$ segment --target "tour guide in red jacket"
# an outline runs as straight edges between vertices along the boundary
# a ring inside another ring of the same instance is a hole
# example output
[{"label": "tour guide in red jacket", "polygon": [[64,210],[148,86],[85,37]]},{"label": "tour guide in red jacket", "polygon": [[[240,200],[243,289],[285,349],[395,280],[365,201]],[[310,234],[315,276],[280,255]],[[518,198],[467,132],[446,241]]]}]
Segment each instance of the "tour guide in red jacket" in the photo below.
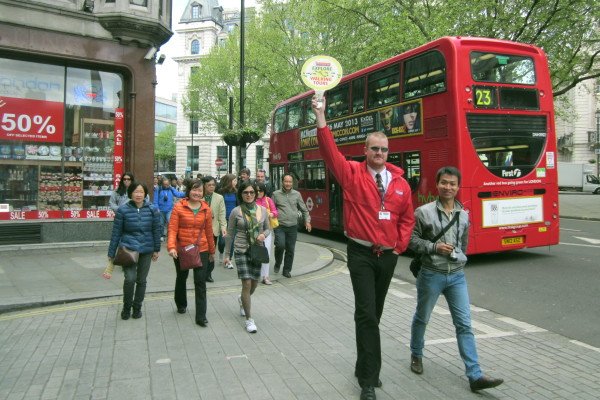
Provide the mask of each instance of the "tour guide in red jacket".
[{"label": "tour guide in red jacket", "polygon": [[363,162],[349,161],[339,151],[327,126],[324,111],[326,107],[324,98],[322,108],[316,109],[317,102],[313,98],[312,107],[316,117],[319,149],[327,165],[343,188],[345,234],[349,238],[347,250],[349,270],[355,298],[355,322],[357,353],[355,374],[362,389],[360,398],[366,400],[376,399],[374,387],[381,387],[379,376],[381,365],[380,335],[378,326],[383,310],[384,302],[397,261],[398,255],[407,249],[414,223],[414,214],[411,199],[411,190],[406,180],[402,178],[403,170],[386,162],[389,148],[387,136],[380,132],[374,132],[367,137],[364,151],[367,159]]}]

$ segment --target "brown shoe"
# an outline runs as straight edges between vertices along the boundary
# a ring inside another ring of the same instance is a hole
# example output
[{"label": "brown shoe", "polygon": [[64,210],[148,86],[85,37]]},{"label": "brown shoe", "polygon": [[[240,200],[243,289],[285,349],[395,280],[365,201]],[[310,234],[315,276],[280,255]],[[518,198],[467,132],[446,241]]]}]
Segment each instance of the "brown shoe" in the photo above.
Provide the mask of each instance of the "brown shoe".
[{"label": "brown shoe", "polygon": [[478,379],[470,382],[470,387],[471,391],[475,392],[481,390],[492,388],[496,387],[503,383],[503,379],[489,377],[487,376],[483,376]]},{"label": "brown shoe", "polygon": [[412,372],[416,374],[421,374],[423,373],[423,369],[422,358],[411,355],[411,365],[410,367]]}]

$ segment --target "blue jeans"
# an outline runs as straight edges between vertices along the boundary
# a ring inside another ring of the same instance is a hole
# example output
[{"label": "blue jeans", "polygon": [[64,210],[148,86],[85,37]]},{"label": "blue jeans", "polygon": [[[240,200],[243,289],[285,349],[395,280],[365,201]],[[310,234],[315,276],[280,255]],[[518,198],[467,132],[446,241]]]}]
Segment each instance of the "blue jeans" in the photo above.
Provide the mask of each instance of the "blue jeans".
[{"label": "blue jeans", "polygon": [[168,227],[172,210],[171,210],[167,212],[163,211],[160,211],[161,216],[164,229],[163,232],[164,232],[164,236],[167,237],[168,235]]},{"label": "blue jeans", "polygon": [[146,253],[144,254],[140,254],[138,262],[132,266],[128,267],[123,267],[124,276],[123,293],[124,294],[123,298],[124,308],[128,309],[132,308],[140,310],[145,296],[147,280],[153,253]]},{"label": "blue jeans", "polygon": [[459,352],[465,365],[467,378],[471,381],[481,378],[482,374],[478,361],[475,339],[471,327],[469,296],[466,279],[463,271],[451,274],[438,273],[423,268],[419,274],[416,282],[417,292],[417,308],[412,322],[410,347],[412,355],[418,357],[423,357],[424,339],[426,327],[439,296],[443,294],[446,298],[455,328]]}]

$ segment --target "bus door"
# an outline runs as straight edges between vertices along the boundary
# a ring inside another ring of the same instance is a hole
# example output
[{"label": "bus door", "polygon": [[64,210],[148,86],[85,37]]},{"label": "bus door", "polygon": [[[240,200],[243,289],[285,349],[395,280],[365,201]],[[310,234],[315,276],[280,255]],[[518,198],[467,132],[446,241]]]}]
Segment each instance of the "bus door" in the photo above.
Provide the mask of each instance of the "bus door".
[{"label": "bus door", "polygon": [[329,172],[329,202],[330,230],[338,232],[343,232],[344,229],[343,224],[343,202],[342,200],[343,196],[342,189],[338,182],[335,178],[333,174]]}]

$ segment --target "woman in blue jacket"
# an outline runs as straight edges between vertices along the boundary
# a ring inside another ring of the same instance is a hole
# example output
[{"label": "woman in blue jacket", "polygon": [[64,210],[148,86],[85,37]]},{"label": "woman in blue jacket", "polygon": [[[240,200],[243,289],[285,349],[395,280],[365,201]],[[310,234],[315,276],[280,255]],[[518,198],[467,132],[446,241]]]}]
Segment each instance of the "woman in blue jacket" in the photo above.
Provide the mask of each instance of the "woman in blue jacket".
[{"label": "woman in blue jacket", "polygon": [[109,261],[113,259],[119,246],[139,252],[139,259],[137,263],[128,267],[123,267],[124,276],[123,293],[123,309],[120,317],[126,321],[131,316],[135,319],[141,318],[142,314],[141,309],[145,294],[147,277],[151,262],[158,259],[161,243],[162,226],[160,212],[146,200],[148,189],[144,183],[132,182],[127,190],[130,201],[118,209],[114,219],[112,235],[108,250]]},{"label": "woman in blue jacket", "polygon": [[157,191],[154,192],[154,205],[160,212],[165,233],[161,238],[162,241],[168,234],[168,227],[172,210],[175,203],[174,197],[183,198],[185,197],[185,193],[179,191],[171,186],[169,178],[163,177],[160,185]]}]

